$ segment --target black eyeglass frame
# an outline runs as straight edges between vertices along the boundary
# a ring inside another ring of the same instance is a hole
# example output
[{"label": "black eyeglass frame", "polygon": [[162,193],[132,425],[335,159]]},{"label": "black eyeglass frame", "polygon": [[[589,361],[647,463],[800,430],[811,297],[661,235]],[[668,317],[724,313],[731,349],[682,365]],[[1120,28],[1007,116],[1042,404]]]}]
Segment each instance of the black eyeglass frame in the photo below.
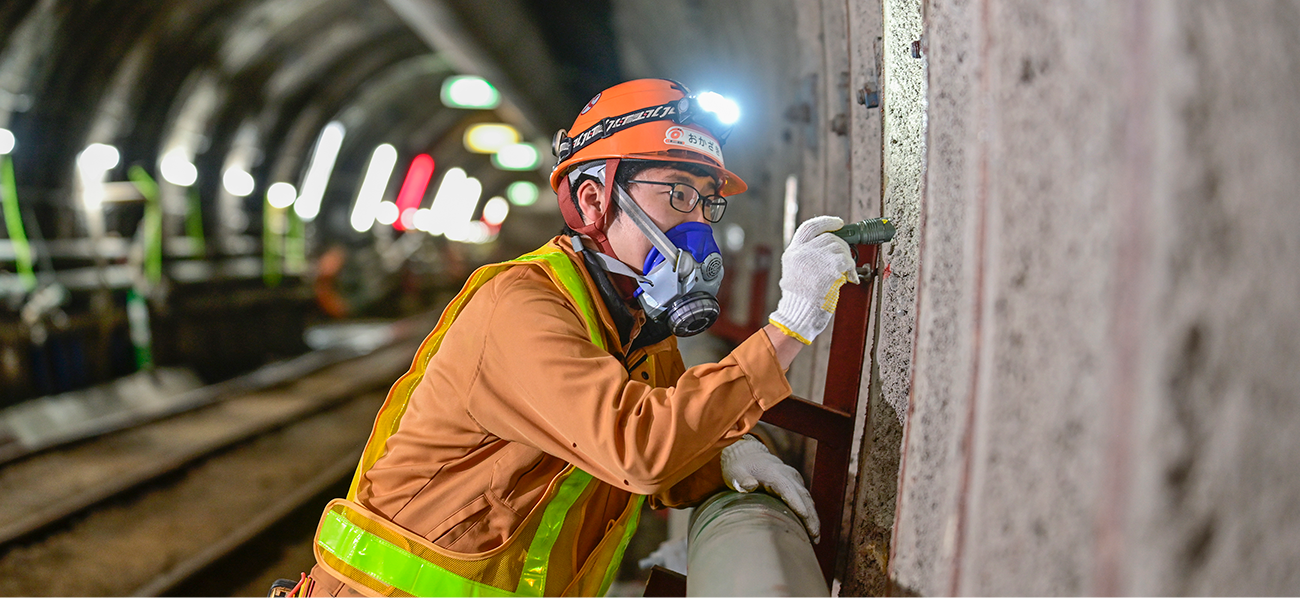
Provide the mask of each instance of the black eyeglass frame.
[{"label": "black eyeglass frame", "polygon": [[[728,202],[726,198],[719,194],[704,195],[691,184],[679,182],[651,181],[642,180],[629,180],[628,183],[634,183],[669,186],[669,205],[679,212],[688,214],[692,212],[697,204],[702,204],[701,211],[706,221],[716,224],[722,220]],[[675,193],[678,186],[689,188],[695,193],[695,199],[691,201],[688,208],[684,209],[678,206]],[[714,206],[719,206],[716,218],[710,218],[710,209]]]}]

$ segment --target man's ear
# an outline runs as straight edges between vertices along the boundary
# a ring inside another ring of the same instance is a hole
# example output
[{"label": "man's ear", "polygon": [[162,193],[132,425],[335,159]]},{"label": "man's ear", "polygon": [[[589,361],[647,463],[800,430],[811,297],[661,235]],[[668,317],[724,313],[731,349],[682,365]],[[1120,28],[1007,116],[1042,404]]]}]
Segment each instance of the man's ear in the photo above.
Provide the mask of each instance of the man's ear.
[{"label": "man's ear", "polygon": [[585,178],[575,192],[580,213],[585,223],[602,222],[608,206],[602,203],[602,186],[595,180],[591,178]]}]

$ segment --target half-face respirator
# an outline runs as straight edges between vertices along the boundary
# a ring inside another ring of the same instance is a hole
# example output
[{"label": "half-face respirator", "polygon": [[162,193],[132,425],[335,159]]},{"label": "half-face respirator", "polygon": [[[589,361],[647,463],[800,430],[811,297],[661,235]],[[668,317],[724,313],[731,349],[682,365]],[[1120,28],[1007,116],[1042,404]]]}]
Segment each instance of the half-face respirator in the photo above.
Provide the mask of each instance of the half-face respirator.
[{"label": "half-face respirator", "polygon": [[[638,288],[635,294],[648,318],[666,323],[674,336],[685,337],[699,334],[714,324],[721,311],[716,297],[724,274],[722,257],[709,225],[698,222],[682,223],[665,232],[661,231],[626,191],[611,180],[618,197],[618,204],[653,245],[640,275],[619,260],[595,251],[596,256],[609,271],[631,277],[637,281]],[[604,180],[603,172],[593,174]]]},{"label": "half-face respirator", "polygon": [[640,281],[636,295],[649,318],[666,319],[674,335],[685,337],[700,333],[712,325],[718,318],[720,309],[716,297],[723,275],[722,259],[709,224],[687,221],[663,233],[678,251],[675,259],[671,259],[656,246],[648,255],[643,269],[645,282]]}]

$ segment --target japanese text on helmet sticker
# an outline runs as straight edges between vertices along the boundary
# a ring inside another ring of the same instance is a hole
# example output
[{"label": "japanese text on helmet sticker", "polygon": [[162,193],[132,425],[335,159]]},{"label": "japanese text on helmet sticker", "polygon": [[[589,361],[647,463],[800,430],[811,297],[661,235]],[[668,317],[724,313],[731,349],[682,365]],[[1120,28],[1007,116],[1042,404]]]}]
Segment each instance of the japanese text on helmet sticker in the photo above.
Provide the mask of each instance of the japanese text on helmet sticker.
[{"label": "japanese text on helmet sticker", "polygon": [[719,143],[711,137],[699,131],[679,126],[673,126],[666,130],[664,143],[684,147],[703,152],[713,157],[721,164],[723,160]]}]

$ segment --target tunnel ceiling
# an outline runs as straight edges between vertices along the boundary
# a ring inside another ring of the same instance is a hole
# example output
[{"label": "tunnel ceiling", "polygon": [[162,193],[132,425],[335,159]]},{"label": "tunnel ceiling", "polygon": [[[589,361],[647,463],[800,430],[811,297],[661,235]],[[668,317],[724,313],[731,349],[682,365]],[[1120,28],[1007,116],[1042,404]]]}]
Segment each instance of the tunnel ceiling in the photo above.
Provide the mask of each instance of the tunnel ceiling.
[{"label": "tunnel ceiling", "polygon": [[[512,115],[443,108],[437,96],[443,77],[480,68],[498,75],[496,83],[526,118],[518,124],[539,139],[568,124],[575,110],[597,91],[620,80],[608,1],[568,2],[554,0],[316,0],[10,0],[0,5],[0,125],[13,131],[20,149],[12,155],[23,197],[48,237],[79,236],[71,219],[75,156],[90,143],[112,143],[122,154],[112,180],[124,180],[127,168],[138,164],[157,178],[158,157],[172,146],[188,147],[196,168],[205,224],[218,218],[222,170],[240,144],[254,146],[248,169],[261,191],[276,180],[298,180],[321,128],[332,119],[344,122],[349,132],[335,169],[337,179],[353,179],[325,198],[321,222],[327,227],[345,220],[329,211],[343,211],[376,143],[393,143],[407,160],[415,153],[431,150],[440,161],[485,170],[486,158],[471,156],[446,139],[471,122],[507,119]],[[438,47],[407,14],[412,9],[435,8],[444,18],[436,26],[452,28],[471,49]],[[248,199],[246,208],[255,209],[261,202]]]}]

